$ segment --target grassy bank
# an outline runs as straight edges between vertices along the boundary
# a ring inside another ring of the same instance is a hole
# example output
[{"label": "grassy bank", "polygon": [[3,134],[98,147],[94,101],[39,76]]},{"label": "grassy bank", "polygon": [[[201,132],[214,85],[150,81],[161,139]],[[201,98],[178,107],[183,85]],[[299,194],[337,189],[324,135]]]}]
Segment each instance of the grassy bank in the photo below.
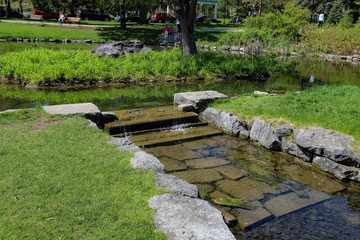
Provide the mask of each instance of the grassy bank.
[{"label": "grassy bank", "polygon": [[141,53],[129,57],[123,56],[115,59],[110,57],[105,57],[101,58],[86,51],[80,50],[67,50],[57,51],[44,49],[36,50],[29,50],[13,53],[6,53],[0,57],[0,75],[4,78],[11,80],[18,80],[24,82],[37,83],[42,84],[57,81],[63,82],[70,85],[76,82],[83,81],[94,81],[103,80],[108,82],[113,81],[121,81],[158,78],[162,79],[169,78],[202,78],[225,77],[260,77],[268,74],[269,70],[286,68],[287,63],[279,63],[269,58],[241,58],[234,56],[213,52],[201,52],[193,58],[189,58],[182,55],[182,50],[177,48],[168,51]]},{"label": "grassy bank", "polygon": [[275,97],[267,96],[245,95],[228,100],[222,101],[212,104],[212,107],[229,112],[231,112],[243,118],[254,119],[256,116],[269,121],[272,119],[282,119],[282,121],[295,124],[295,126],[319,126],[328,129],[332,129],[354,137],[358,143],[360,140],[360,111],[358,106],[360,105],[360,87],[354,86],[317,86],[309,89],[298,94],[294,93]]},{"label": "grassy bank", "polygon": [[81,117],[70,117],[49,115],[40,110],[0,114],[0,181],[1,185],[0,204],[1,219],[0,224],[0,239],[165,239],[161,234],[155,234],[152,219],[154,211],[148,208],[147,200],[158,192],[154,187],[154,178],[152,172],[141,170],[134,170],[129,163],[130,153],[117,151],[114,146],[104,143],[111,137],[96,129],[87,127],[87,121]]}]

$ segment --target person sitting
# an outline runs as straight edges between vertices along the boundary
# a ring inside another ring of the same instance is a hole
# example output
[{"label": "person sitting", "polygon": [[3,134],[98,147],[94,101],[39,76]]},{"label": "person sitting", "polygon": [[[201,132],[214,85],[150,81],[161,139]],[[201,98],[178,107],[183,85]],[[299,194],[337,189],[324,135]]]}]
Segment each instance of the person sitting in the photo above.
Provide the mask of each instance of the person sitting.
[{"label": "person sitting", "polygon": [[65,19],[65,16],[63,12],[61,12],[59,16],[59,23],[62,25]]},{"label": "person sitting", "polygon": [[168,32],[168,36],[174,36],[174,32],[172,28],[170,27]]},{"label": "person sitting", "polygon": [[164,30],[164,33],[165,37],[168,37],[169,33],[169,29],[167,24],[166,24],[163,30]]}]

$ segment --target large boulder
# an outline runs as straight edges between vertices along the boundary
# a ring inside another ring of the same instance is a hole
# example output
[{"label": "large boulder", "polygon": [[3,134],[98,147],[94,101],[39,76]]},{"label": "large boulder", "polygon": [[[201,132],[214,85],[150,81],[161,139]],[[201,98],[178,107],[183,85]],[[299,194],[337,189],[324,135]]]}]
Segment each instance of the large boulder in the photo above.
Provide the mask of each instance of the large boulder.
[{"label": "large boulder", "polygon": [[223,217],[220,211],[210,205],[207,201],[173,194],[163,194],[152,197],[148,201],[149,206],[157,211],[153,219],[157,229],[164,232],[168,239],[183,240],[183,239],[204,240],[234,240],[235,238],[230,231],[224,222]]},{"label": "large boulder", "polygon": [[306,150],[299,148],[299,146],[294,143],[288,141],[283,139],[281,142],[281,147],[282,151],[289,154],[303,159],[308,162],[311,161],[312,157],[313,154],[306,151]]},{"label": "large boulder", "polygon": [[354,156],[354,151],[349,144],[352,139],[337,132],[336,131],[319,128],[311,128],[309,129],[294,129],[294,135],[295,143],[302,148],[306,150],[319,156],[323,156],[328,158],[336,162],[342,163],[347,165],[354,161],[350,158]]},{"label": "large boulder", "polygon": [[193,105],[196,111],[200,110],[200,109],[205,107],[211,102],[215,99],[224,98],[228,97],[227,96],[216,91],[199,91],[197,92],[192,92],[178,93],[174,94],[174,104],[178,105],[185,104],[189,104]]},{"label": "large boulder", "polygon": [[129,41],[119,41],[106,44],[100,45],[94,48],[90,51],[92,54],[96,54],[101,57],[104,56],[111,56],[116,58],[125,54],[132,54],[140,52],[145,52],[152,51],[147,47],[146,47],[142,41],[136,40],[131,40]]},{"label": "large boulder", "polygon": [[250,139],[258,142],[264,147],[271,150],[281,150],[281,143],[275,132],[275,131],[272,126],[272,123],[267,123],[263,120],[256,118],[254,122],[250,131]]}]

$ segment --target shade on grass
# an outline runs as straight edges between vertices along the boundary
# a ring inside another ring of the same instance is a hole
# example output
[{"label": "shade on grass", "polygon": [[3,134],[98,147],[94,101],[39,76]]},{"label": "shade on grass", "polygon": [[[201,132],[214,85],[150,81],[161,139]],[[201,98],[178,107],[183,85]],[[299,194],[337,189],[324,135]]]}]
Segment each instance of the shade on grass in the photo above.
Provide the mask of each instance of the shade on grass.
[{"label": "shade on grass", "polygon": [[245,95],[230,100],[220,101],[211,105],[220,110],[224,110],[246,118],[252,118],[259,117],[266,120],[279,119],[295,124],[295,126],[319,126],[328,129],[332,129],[354,137],[357,142],[360,141],[360,87],[354,86],[317,86],[306,90],[299,94],[295,93],[275,97],[267,96]]},{"label": "shade on grass", "polygon": [[147,205],[147,200],[152,196],[160,192],[154,188],[154,178],[152,172],[143,170],[134,170],[129,163],[130,153],[116,150],[116,146],[105,143],[110,137],[106,134],[94,128],[87,127],[87,121],[80,117],[51,116],[41,111],[42,110],[0,114],[0,239],[165,239],[161,234],[155,234],[152,219],[153,211]]}]

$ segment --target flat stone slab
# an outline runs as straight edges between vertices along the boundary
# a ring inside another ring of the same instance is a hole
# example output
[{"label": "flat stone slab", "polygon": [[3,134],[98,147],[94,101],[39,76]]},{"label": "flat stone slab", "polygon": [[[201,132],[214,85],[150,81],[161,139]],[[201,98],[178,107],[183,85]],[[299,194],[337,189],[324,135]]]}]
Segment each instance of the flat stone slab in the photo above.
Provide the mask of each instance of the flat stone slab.
[{"label": "flat stone slab", "polygon": [[176,176],[190,183],[207,183],[220,180],[222,179],[222,177],[216,170],[212,169],[203,169],[199,170],[194,170],[178,172],[172,173]]},{"label": "flat stone slab", "polygon": [[231,195],[236,198],[246,201],[250,201],[259,200],[263,198],[264,198],[264,193],[275,193],[276,189],[268,184],[245,177],[237,181],[227,180],[225,180],[217,182],[218,187],[224,192]]},{"label": "flat stone slab", "polygon": [[331,198],[330,196],[324,193],[314,190],[310,189],[304,193],[308,196],[301,197],[297,194],[293,192],[288,194],[279,196],[271,199],[269,201],[265,202],[264,207],[275,216],[278,217],[294,212],[299,210],[322,202]]},{"label": "flat stone slab", "polygon": [[130,159],[130,163],[133,167],[134,168],[139,168],[157,171],[164,171],[165,169],[164,165],[162,165],[160,161],[155,157],[154,156],[143,151],[140,151],[135,153],[135,156]]},{"label": "flat stone slab", "polygon": [[158,157],[158,158],[165,167],[166,171],[172,172],[173,171],[179,171],[186,170],[187,168],[187,166],[183,163],[179,161],[171,159],[167,157]]},{"label": "flat stone slab", "polygon": [[194,106],[196,110],[206,106],[209,103],[215,99],[226,98],[227,96],[216,91],[200,91],[196,92],[192,92],[178,93],[174,94],[174,104],[178,105],[185,104],[190,104]]},{"label": "flat stone slab", "polygon": [[226,225],[223,219],[223,217],[220,211],[213,207],[206,201],[178,195],[170,194],[162,194],[153,197],[148,200],[149,206],[157,211],[153,219],[157,229],[164,232],[168,239],[185,240],[183,239],[224,240],[235,240],[235,238]]},{"label": "flat stone slab", "polygon": [[245,229],[256,225],[266,221],[273,217],[272,214],[265,209],[261,207],[257,207],[257,208],[252,210],[244,209],[236,209],[236,211],[235,215],[237,218],[241,229]]},{"label": "flat stone slab", "polygon": [[163,146],[157,147],[147,148],[147,151],[157,156],[168,157],[178,160],[184,160],[198,158],[204,157],[202,155],[183,146],[179,146],[175,145],[173,146]]},{"label": "flat stone slab", "polygon": [[226,165],[231,163],[231,162],[225,159],[221,158],[210,157],[212,158],[204,158],[192,160],[189,160],[185,162],[186,165],[192,168],[199,169],[205,168],[209,168]]},{"label": "flat stone slab", "polygon": [[160,173],[156,172],[158,173],[155,173],[155,177],[156,181],[155,186],[157,189],[161,188],[174,192],[178,194],[196,198],[198,197],[198,190],[196,186],[176,177],[176,176]]},{"label": "flat stone slab", "polygon": [[245,173],[240,169],[236,167],[232,166],[224,166],[226,167],[217,168],[216,170],[228,178],[232,179],[230,180],[236,180],[245,177]]},{"label": "flat stone slab", "polygon": [[69,104],[57,105],[47,106],[43,106],[44,111],[51,114],[62,114],[66,115],[73,114],[77,114],[96,113],[100,113],[100,111],[97,106],[92,103],[80,103],[76,104]]}]

